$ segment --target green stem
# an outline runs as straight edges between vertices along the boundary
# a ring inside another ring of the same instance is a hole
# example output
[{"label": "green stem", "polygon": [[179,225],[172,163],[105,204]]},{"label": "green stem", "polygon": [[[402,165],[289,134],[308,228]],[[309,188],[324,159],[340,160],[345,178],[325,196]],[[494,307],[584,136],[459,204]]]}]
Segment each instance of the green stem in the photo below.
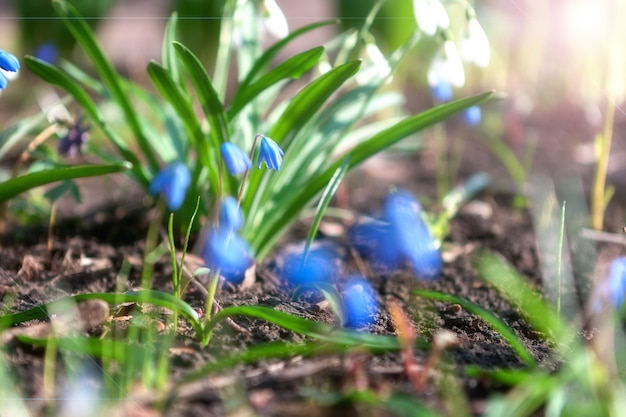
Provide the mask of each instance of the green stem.
[{"label": "green stem", "polygon": [[591,209],[591,227],[596,230],[602,230],[603,226],[604,213],[606,208],[607,202],[605,198],[606,180],[613,131],[615,108],[613,100],[609,98],[607,101],[606,114],[604,129],[601,137],[597,139],[598,143],[598,160],[596,168],[592,192]]},{"label": "green stem", "polygon": [[[212,316],[214,300],[218,285],[220,276],[219,271],[214,272],[212,271],[209,278],[209,282],[207,298],[205,315],[203,328],[206,329],[207,323],[211,320]],[[205,331],[202,336],[202,345],[206,347],[210,340],[212,334],[212,330],[208,331]]]},{"label": "green stem", "polygon": [[165,207],[163,201],[159,201],[156,208],[156,213],[149,227],[146,239],[146,246],[144,256],[144,263],[142,272],[141,285],[141,289],[150,289],[154,267],[154,260],[152,259],[152,255],[158,244],[159,233],[165,211]]}]

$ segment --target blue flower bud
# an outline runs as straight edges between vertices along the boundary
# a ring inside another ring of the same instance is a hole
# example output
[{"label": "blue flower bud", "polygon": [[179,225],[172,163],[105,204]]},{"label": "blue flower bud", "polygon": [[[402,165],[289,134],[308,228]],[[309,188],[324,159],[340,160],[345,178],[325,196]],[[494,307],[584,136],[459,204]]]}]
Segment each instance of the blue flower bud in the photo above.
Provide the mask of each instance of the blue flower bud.
[{"label": "blue flower bud", "polygon": [[342,291],[344,327],[356,329],[365,327],[375,323],[379,310],[379,304],[376,296],[376,292],[369,281],[359,276],[354,276],[347,281]]},{"label": "blue flower bud", "polygon": [[257,168],[260,169],[264,161],[268,169],[279,170],[282,164],[282,158],[284,153],[277,143],[271,139],[267,137],[263,136],[261,141],[259,154],[257,162]]},{"label": "blue flower bud", "polygon": [[243,173],[251,168],[252,163],[249,157],[237,146],[229,142],[226,142],[221,145],[221,155],[228,171],[231,175],[235,175]]},{"label": "blue flower bud", "polygon": [[188,168],[181,162],[176,162],[171,164],[162,170],[155,176],[151,182],[148,190],[151,195],[155,195],[160,194],[165,200],[170,210],[176,211],[181,207],[185,199],[187,189],[191,182],[191,177]]},{"label": "blue flower bud", "polygon": [[204,246],[201,252],[201,256],[208,267],[213,271],[219,271],[220,275],[234,285],[241,283],[245,277],[245,272],[253,263],[253,259],[252,252],[247,242],[232,229],[221,226],[209,230]]},{"label": "blue flower bud", "polygon": [[222,200],[220,211],[220,226],[232,230],[237,231],[242,227],[243,223],[243,215],[239,206],[236,199],[232,196],[228,196]]}]

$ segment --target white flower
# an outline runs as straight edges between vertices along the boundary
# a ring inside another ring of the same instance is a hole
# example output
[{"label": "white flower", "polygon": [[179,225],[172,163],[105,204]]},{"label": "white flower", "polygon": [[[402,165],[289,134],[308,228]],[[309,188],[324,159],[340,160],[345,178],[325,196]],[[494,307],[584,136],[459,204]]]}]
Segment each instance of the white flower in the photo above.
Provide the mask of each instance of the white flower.
[{"label": "white flower", "polygon": [[416,22],[418,27],[425,35],[430,36],[434,35],[436,32],[438,27],[442,29],[447,29],[450,24],[450,20],[443,4],[438,0],[413,0],[413,9]]},{"label": "white flower", "polygon": [[287,19],[275,0],[263,0],[262,7],[263,24],[265,28],[265,30],[276,38],[281,39],[287,37],[289,34],[289,29]]},{"label": "white flower", "polygon": [[476,18],[472,17],[468,21],[467,25],[462,34],[459,46],[459,50],[463,61],[474,64],[482,68],[487,67],[490,61],[490,47],[488,38],[484,30]]},{"label": "white flower", "polygon": [[455,45],[451,40],[446,40],[433,59],[428,70],[427,77],[428,83],[431,88],[447,83],[456,87],[462,87],[465,82],[465,78],[464,69]]},{"label": "white flower", "polygon": [[387,60],[375,43],[367,43],[365,47],[364,61],[360,71],[356,75],[356,82],[360,85],[365,85],[373,83],[376,83],[381,80],[387,78],[387,82],[391,80],[390,74],[392,70]]}]

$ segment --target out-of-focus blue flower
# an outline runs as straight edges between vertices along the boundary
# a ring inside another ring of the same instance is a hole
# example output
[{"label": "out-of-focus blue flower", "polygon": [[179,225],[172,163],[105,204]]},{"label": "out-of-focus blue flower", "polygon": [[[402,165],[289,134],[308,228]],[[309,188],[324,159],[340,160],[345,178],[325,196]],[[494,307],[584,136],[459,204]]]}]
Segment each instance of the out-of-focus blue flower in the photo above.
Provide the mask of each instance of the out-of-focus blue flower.
[{"label": "out-of-focus blue flower", "polygon": [[20,67],[19,60],[13,55],[5,51],[0,49],[0,71],[0,89],[6,88],[7,84],[7,75],[2,72],[12,73],[17,72]]},{"label": "out-of-focus blue flower", "polygon": [[238,147],[232,143],[226,142],[221,145],[221,154],[227,169],[231,175],[235,175],[240,174],[250,169],[252,165],[250,158]]},{"label": "out-of-focus blue flower", "polygon": [[384,272],[388,272],[408,264],[419,278],[426,280],[432,280],[440,275],[443,267],[440,251],[427,226],[421,216],[421,208],[419,204],[411,194],[401,189],[388,196],[385,202],[383,215],[378,219],[358,222],[350,230],[348,236],[352,246],[363,258],[368,259],[377,270]]},{"label": "out-of-focus blue flower", "polygon": [[479,124],[481,120],[482,116],[482,112],[479,106],[475,105],[470,107],[463,112],[463,119],[467,124],[471,126],[475,126]]},{"label": "out-of-focus blue flower", "polygon": [[437,84],[431,87],[431,92],[434,99],[438,102],[442,103],[449,102],[453,97],[453,92],[452,87],[449,82],[443,80],[439,80]]},{"label": "out-of-focus blue flower", "polygon": [[59,140],[58,147],[58,152],[65,157],[72,157],[81,152],[83,145],[88,141],[90,126],[82,124],[82,119],[79,117],[76,123],[70,127],[66,135]]},{"label": "out-of-focus blue flower", "polygon": [[365,327],[375,323],[379,310],[379,305],[375,291],[369,281],[359,276],[354,276],[347,281],[342,291],[344,327],[356,329]]},{"label": "out-of-focus blue flower", "polygon": [[53,44],[49,43],[42,43],[36,50],[34,56],[39,59],[50,64],[54,64],[58,57],[58,51],[57,47]]},{"label": "out-of-focus blue flower", "polygon": [[234,285],[237,285],[243,281],[247,269],[252,265],[253,261],[252,251],[246,241],[232,229],[221,226],[209,230],[206,241],[201,253],[201,256],[208,267],[213,271],[219,271],[220,275]]},{"label": "out-of-focus blue flower", "polygon": [[186,192],[191,180],[190,172],[184,163],[180,162],[175,162],[163,169],[155,176],[151,182],[148,190],[151,195],[155,195],[160,194],[165,200],[170,210],[176,211],[181,207],[185,199]]},{"label": "out-of-focus blue flower", "polygon": [[257,164],[259,170],[264,161],[268,169],[279,170],[282,164],[282,160],[284,153],[277,143],[271,139],[267,137],[263,136],[261,141],[259,154]]},{"label": "out-of-focus blue flower", "polygon": [[618,257],[612,261],[609,267],[609,274],[607,284],[607,297],[614,308],[619,308],[623,304],[626,292],[626,257]]},{"label": "out-of-focus blue flower", "polygon": [[335,281],[339,273],[340,261],[340,257],[336,246],[330,242],[320,241],[316,241],[311,247],[305,259],[304,254],[303,245],[301,245],[282,254],[282,266],[277,273],[282,281],[297,286],[311,286],[320,283],[331,283]]},{"label": "out-of-focus blue flower", "polygon": [[220,226],[232,230],[237,231],[242,227],[243,223],[243,215],[239,206],[236,199],[232,196],[228,196],[222,200],[220,211]]},{"label": "out-of-focus blue flower", "polygon": [[432,280],[440,275],[443,265],[440,251],[427,226],[421,216],[421,205],[408,191],[398,190],[387,197],[384,206],[384,214],[390,225],[392,237],[402,262],[407,260],[411,265],[416,275],[424,280]]}]

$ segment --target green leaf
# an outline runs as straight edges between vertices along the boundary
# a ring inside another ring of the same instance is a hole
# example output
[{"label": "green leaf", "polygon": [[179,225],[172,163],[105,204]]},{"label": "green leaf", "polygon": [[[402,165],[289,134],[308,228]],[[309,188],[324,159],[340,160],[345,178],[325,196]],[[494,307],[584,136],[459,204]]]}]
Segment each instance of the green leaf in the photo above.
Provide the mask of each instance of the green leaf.
[{"label": "green leaf", "polygon": [[121,138],[105,123],[104,118],[96,105],[83,89],[67,75],[54,66],[31,56],[27,56],[25,60],[26,65],[31,71],[50,84],[59,86],[70,94],[93,121],[97,123],[121,153],[123,158],[130,162],[133,170],[140,182],[147,185],[148,181],[141,163],[135,154],[129,149]]},{"label": "green leaf", "polygon": [[173,44],[176,40],[176,36],[178,24],[178,17],[177,12],[173,12],[166,26],[162,46],[162,60],[164,68],[170,73],[172,79],[183,91],[185,88],[180,71],[179,63],[176,57],[175,49],[173,48]]},{"label": "green leaf", "polygon": [[266,50],[256,61],[244,79],[239,85],[239,89],[246,89],[272,61],[277,54],[287,45],[296,38],[312,30],[325,26],[340,23],[336,20],[328,20],[307,25],[290,33],[289,36],[280,40]]},{"label": "green leaf", "polygon": [[[246,236],[257,256],[258,261],[262,260],[268,253],[273,243],[279,239],[288,226],[295,220],[302,210],[326,185],[340,166],[349,158],[348,165],[348,171],[370,157],[384,150],[410,135],[442,121],[456,113],[487,100],[492,96],[494,92],[487,92],[478,95],[444,104],[407,118],[358,145],[344,156],[333,162],[328,164],[327,168],[318,175],[304,187],[297,187],[287,184],[277,193],[271,197],[271,205],[273,210],[264,212],[263,221],[255,228],[254,233],[246,233]],[[299,178],[292,178],[295,183]]]},{"label": "green leaf", "polygon": [[[147,303],[166,308],[179,314],[190,322],[198,334],[202,334],[202,330],[200,320],[197,313],[190,305],[168,293],[154,290],[141,290],[141,291],[125,293],[89,293],[70,296],[18,313],[0,316],[0,329],[27,321],[48,318],[48,310],[59,312],[53,309],[65,306],[70,306],[82,301],[97,299],[102,300],[113,305],[130,302],[139,303]],[[75,303],[68,303],[67,300],[73,300]]]},{"label": "green leaf", "polygon": [[69,93],[77,102],[86,113],[96,122],[101,125],[104,124],[103,118],[96,105],[83,88],[73,81],[66,74],[62,72],[56,67],[46,62],[31,56],[26,56],[25,61],[26,66],[35,74],[50,84],[59,86]]},{"label": "green leaf", "polygon": [[572,348],[571,344],[574,337],[572,330],[537,292],[530,287],[522,275],[502,257],[490,251],[483,251],[476,258],[474,262],[475,269],[481,278],[492,285],[507,299],[522,312],[527,320],[538,330],[542,332],[548,337],[553,336],[555,340],[563,351],[568,351]]},{"label": "green leaf", "polygon": [[354,61],[336,67],[321,76],[302,89],[293,99],[276,122],[270,132],[268,136],[280,144],[283,150],[287,150],[292,139],[295,135],[306,123],[322,106],[330,96],[338,90],[343,84],[347,80],[357,72],[361,64],[361,61]]},{"label": "green leaf", "polygon": [[42,185],[49,184],[54,182],[86,177],[100,176],[118,172],[131,167],[127,164],[113,164],[111,165],[80,165],[61,167],[27,174],[10,179],[0,184],[0,201],[6,201],[25,191]]},{"label": "green leaf", "polygon": [[142,129],[135,111],[130,100],[122,86],[121,78],[115,71],[112,65],[106,58],[99,46],[97,41],[92,31],[82,17],[73,6],[62,0],[53,0],[53,6],[58,14],[62,19],[66,26],[89,57],[94,65],[103,82],[110,92],[113,98],[122,110],[128,124],[142,152],[146,158],[152,170],[157,171],[159,167],[159,164]]},{"label": "green leaf", "polygon": [[[200,149],[204,137],[202,130],[191,103],[183,94],[169,72],[164,68],[152,60],[148,65],[147,71],[152,81],[160,93],[172,106],[180,118],[187,130],[187,135],[194,140],[193,149]],[[203,152],[201,152],[202,157],[207,155]],[[205,158],[204,162],[209,163]]]},{"label": "green leaf", "polygon": [[306,259],[311,245],[316,235],[327,207],[337,190],[348,169],[348,163],[349,159],[346,159],[344,163],[336,171],[326,187],[323,193],[316,209],[315,215],[307,236],[305,249],[304,252],[304,258]]},{"label": "green leaf", "polygon": [[223,143],[229,140],[230,132],[229,119],[224,111],[224,107],[207,73],[199,59],[186,47],[177,41],[172,43],[178,55],[189,75],[203,110],[211,127],[211,135],[213,139],[212,146],[216,149]]},{"label": "green leaf", "polygon": [[398,351],[400,346],[396,337],[388,336],[335,328],[329,325],[302,318],[264,306],[235,306],[225,308],[216,313],[206,325],[205,331],[209,332],[222,320],[228,317],[239,316],[245,316],[268,321],[278,325],[286,329],[315,339],[319,341],[349,346],[361,346],[374,352]]},{"label": "green leaf", "polygon": [[81,203],[80,191],[78,187],[75,182],[70,180],[67,180],[62,182],[57,186],[49,190],[44,193],[44,197],[48,199],[52,203],[53,203],[63,196],[67,194],[71,195],[77,203]]},{"label": "green leaf", "polygon": [[255,82],[247,86],[239,86],[232,100],[231,106],[228,111],[228,118],[233,119],[243,107],[265,90],[276,83],[284,79],[297,79],[319,62],[320,58],[324,52],[324,47],[318,47],[293,56],[278,65]]},{"label": "green leaf", "polygon": [[536,361],[532,355],[521,342],[507,324],[486,309],[463,298],[435,291],[425,290],[414,290],[411,292],[415,295],[433,300],[437,300],[459,305],[465,310],[480,317],[486,322],[506,340],[521,359],[529,366],[536,366]]}]

